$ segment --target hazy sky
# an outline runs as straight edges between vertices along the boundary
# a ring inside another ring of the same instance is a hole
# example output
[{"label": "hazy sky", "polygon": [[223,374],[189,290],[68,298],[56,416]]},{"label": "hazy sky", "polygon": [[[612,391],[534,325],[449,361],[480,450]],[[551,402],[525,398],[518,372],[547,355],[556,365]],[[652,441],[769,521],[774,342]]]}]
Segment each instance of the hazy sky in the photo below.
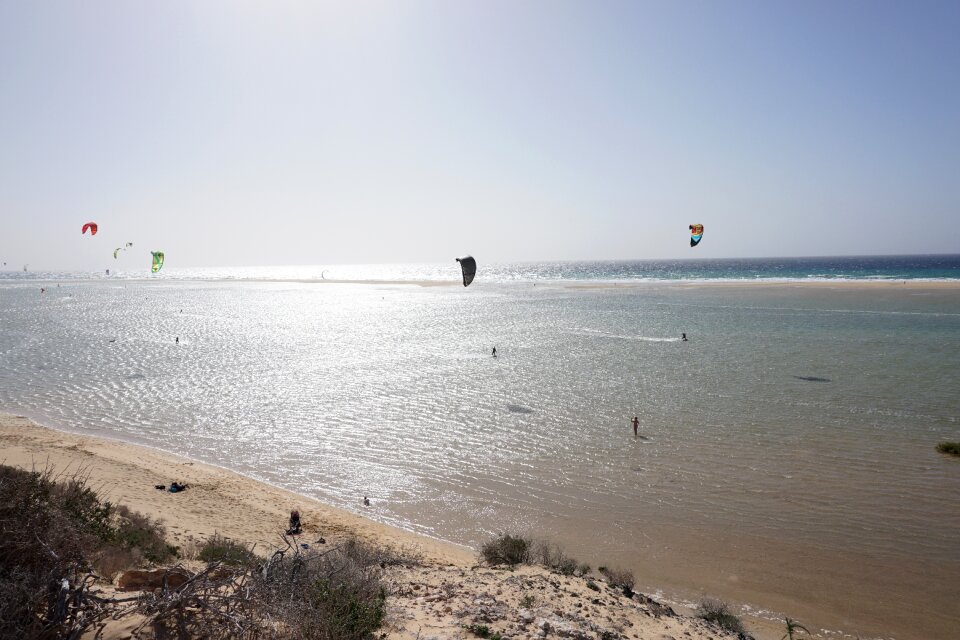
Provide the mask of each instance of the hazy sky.
[{"label": "hazy sky", "polygon": [[[103,268],[117,244],[133,240],[137,249],[164,249],[170,266],[305,264],[356,262],[444,262],[468,252],[487,262],[540,260],[960,252],[960,2],[735,2],[457,2],[32,1],[0,0],[0,260],[37,269]],[[696,221],[707,227],[701,246],[690,249],[687,226]],[[86,220],[101,224],[97,238],[80,237]]]}]

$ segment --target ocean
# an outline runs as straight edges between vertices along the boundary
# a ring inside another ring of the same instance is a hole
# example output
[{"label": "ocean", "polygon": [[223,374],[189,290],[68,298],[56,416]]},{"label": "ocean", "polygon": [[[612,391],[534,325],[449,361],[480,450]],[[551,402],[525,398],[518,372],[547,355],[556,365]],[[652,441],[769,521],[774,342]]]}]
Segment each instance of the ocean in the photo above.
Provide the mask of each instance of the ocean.
[{"label": "ocean", "polygon": [[[523,531],[558,542],[584,562],[632,569],[640,587],[679,604],[718,595],[763,618],[789,615],[817,628],[901,639],[952,638],[960,617],[960,461],[935,452],[937,441],[960,440],[960,284],[960,256],[575,263],[481,266],[474,284],[465,290],[453,265],[367,265],[162,271],[163,277],[19,272],[0,274],[0,411],[28,416],[56,428],[144,444],[221,466],[419,532],[475,546],[499,531]],[[409,281],[444,281],[452,286],[412,286]],[[638,438],[629,424],[635,414],[641,420]]]},{"label": "ocean", "polygon": [[[776,258],[656,260],[515,263],[487,265],[480,261],[479,277],[487,283],[562,281],[634,282],[765,281],[912,280],[960,280],[960,255],[921,255],[917,256],[867,256]],[[11,265],[0,268],[0,280],[150,279],[155,280],[255,280],[450,281],[455,279],[459,266],[452,260],[447,264],[371,264],[198,268],[177,268],[175,254],[168,255],[165,267],[157,274],[149,274],[150,256],[144,251],[145,258],[138,262],[130,255],[122,254],[120,262],[104,260],[104,269],[93,272],[52,272],[23,265],[24,269]]]}]

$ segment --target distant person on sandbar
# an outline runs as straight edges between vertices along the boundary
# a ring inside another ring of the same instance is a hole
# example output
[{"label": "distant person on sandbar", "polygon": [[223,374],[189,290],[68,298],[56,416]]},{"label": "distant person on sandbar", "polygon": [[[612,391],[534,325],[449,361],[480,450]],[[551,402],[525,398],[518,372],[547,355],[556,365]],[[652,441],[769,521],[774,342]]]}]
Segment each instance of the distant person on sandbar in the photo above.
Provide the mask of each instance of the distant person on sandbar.
[{"label": "distant person on sandbar", "polygon": [[495,345],[492,350],[492,357],[496,358],[497,356],[497,351]]},{"label": "distant person on sandbar", "polygon": [[688,341],[686,333],[682,333],[682,341]]},{"label": "distant person on sandbar", "polygon": [[631,422],[632,424],[633,429],[635,437],[639,436],[638,435],[638,431],[639,421],[637,416],[634,416]]}]

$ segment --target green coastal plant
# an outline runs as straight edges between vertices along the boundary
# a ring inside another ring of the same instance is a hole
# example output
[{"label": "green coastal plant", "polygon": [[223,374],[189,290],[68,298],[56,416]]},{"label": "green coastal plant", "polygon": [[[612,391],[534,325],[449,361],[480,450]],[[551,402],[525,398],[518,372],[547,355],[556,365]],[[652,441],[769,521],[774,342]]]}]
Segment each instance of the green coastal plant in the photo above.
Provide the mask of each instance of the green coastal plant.
[{"label": "green coastal plant", "polygon": [[485,625],[479,624],[466,624],[462,627],[469,632],[481,638],[486,638],[490,640],[502,640],[501,633],[493,631]]},{"label": "green coastal plant", "polygon": [[781,640],[795,640],[795,635],[801,631],[805,632],[807,635],[811,635],[808,629],[789,617],[785,617],[786,633],[782,636]]},{"label": "green coastal plant", "polygon": [[947,441],[937,444],[937,451],[948,454],[960,456],[960,442]]}]

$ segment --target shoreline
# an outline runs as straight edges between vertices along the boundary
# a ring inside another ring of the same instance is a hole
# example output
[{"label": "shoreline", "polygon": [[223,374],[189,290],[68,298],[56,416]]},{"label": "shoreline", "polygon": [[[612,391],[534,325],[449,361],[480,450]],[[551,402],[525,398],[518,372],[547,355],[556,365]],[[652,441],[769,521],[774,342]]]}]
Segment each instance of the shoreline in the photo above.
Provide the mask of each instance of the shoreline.
[{"label": "shoreline", "polygon": [[[294,507],[301,510],[306,530],[326,535],[315,522],[325,522],[333,532],[350,531],[398,544],[420,546],[431,558],[453,562],[466,562],[475,559],[475,551],[465,546],[377,521],[371,518],[248,476],[223,466],[212,464],[145,445],[108,437],[83,434],[47,426],[27,416],[0,413],[0,464],[30,468],[52,467],[59,473],[78,470],[89,474],[99,494],[117,504],[124,504],[158,519],[164,519],[164,510],[171,507],[163,501],[168,495],[176,499],[182,496],[153,489],[155,484],[167,484],[174,480],[192,485],[188,497],[203,491],[217,490],[225,485],[255,485],[264,490],[253,495],[262,497],[247,506],[277,517],[269,524],[257,525],[226,519],[227,528],[196,520],[175,509],[172,513],[184,521],[175,537],[184,541],[199,540],[215,532],[202,530],[211,528],[223,535],[250,543],[274,545],[279,541],[289,513]],[[145,475],[142,486],[127,485],[118,489],[104,488],[105,482],[116,479],[118,467],[133,467]],[[90,466],[94,463],[111,466],[110,473]],[[307,512],[317,516],[312,525]],[[271,505],[267,499],[277,501]]]},{"label": "shoreline", "polygon": [[[532,588],[557,590],[557,598],[573,598],[569,608],[550,601],[549,610],[555,628],[580,615],[582,604],[575,601],[585,598],[597,608],[584,579],[560,576],[541,567],[523,566],[512,571],[482,566],[474,549],[383,523],[249,477],[226,468],[197,461],[145,446],[103,437],[66,432],[41,425],[24,416],[0,413],[0,464],[28,469],[53,469],[56,475],[84,474],[90,486],[108,501],[126,506],[158,520],[166,527],[168,542],[188,550],[215,533],[251,545],[260,552],[280,546],[290,509],[301,510],[305,539],[315,546],[321,536],[329,544],[353,537],[377,544],[412,550],[423,559],[423,567],[405,569],[390,577],[392,584],[402,583],[391,607],[393,612],[386,638],[416,638],[427,629],[441,637],[473,637],[462,630],[463,611],[456,617],[451,606],[437,610],[446,600],[427,595],[431,590],[448,591],[450,581],[459,581],[466,604],[487,598],[496,590],[494,600],[503,605],[512,599],[512,611],[528,615],[519,602]],[[658,603],[637,604],[620,596],[620,601],[604,601],[589,624],[596,625],[603,616],[618,628],[645,632],[622,637],[653,638],[676,636],[703,638],[732,637],[716,631],[680,607],[678,616],[662,615]],[[778,639],[779,626],[763,619],[746,618],[756,640]],[[166,484],[174,480],[189,484],[189,490],[175,494],[155,489],[154,484]],[[515,638],[540,637],[535,632],[530,635],[508,635]]]}]

